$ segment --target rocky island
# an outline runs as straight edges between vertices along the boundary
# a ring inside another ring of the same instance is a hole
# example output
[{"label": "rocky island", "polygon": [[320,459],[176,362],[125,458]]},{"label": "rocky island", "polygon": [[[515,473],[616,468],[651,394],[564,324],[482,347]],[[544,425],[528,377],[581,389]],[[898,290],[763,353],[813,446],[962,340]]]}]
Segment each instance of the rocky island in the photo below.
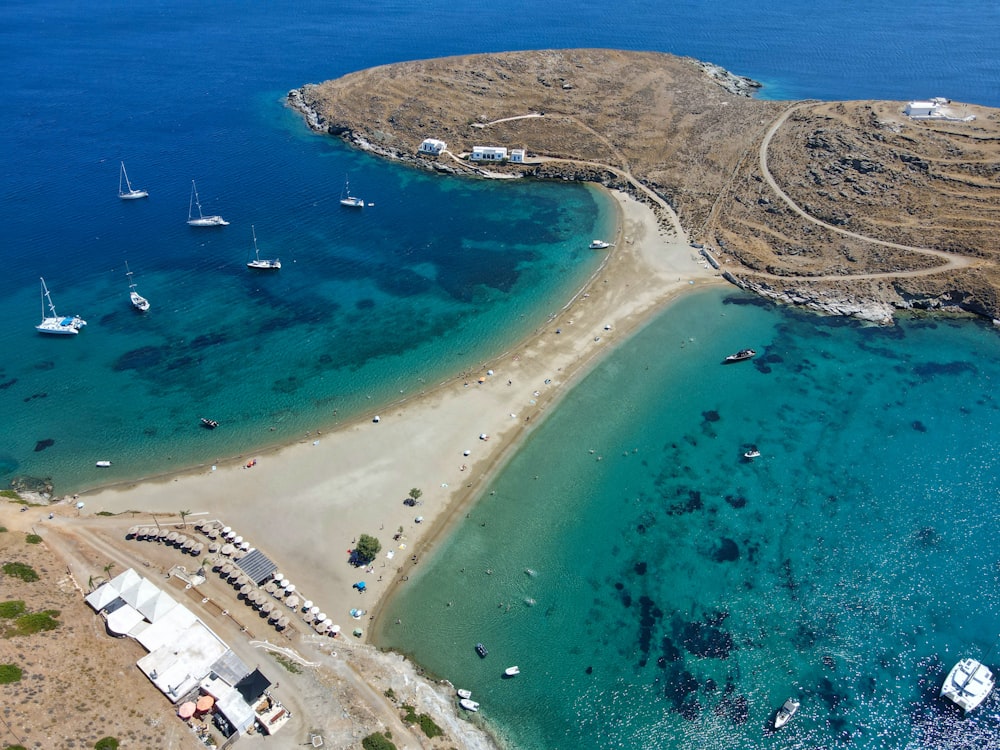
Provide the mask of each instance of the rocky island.
[{"label": "rocky island", "polygon": [[[705,62],[658,53],[584,49],[472,55],[381,66],[288,92],[289,104],[304,114],[312,130],[337,136],[374,153],[449,174],[593,181],[629,193],[654,207],[663,222],[679,226],[732,283],[776,300],[887,323],[896,309],[924,309],[971,313],[1000,320],[1000,112],[985,107],[947,102],[947,117],[918,120],[906,115],[904,101],[768,101],[752,97],[760,85]],[[507,158],[470,160],[474,147],[510,148]],[[442,143],[438,150],[419,151],[426,138]]]}]

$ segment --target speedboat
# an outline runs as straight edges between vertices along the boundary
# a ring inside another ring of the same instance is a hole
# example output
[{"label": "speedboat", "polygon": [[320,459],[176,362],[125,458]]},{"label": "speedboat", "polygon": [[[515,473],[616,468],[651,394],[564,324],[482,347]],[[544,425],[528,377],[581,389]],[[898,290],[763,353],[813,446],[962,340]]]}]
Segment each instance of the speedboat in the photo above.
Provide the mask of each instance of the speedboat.
[{"label": "speedboat", "polygon": [[597,239],[593,239],[589,245],[590,249],[606,249],[610,247],[612,243]]},{"label": "speedboat", "polygon": [[477,712],[479,708],[479,703],[467,698],[463,698],[459,700],[459,705],[464,709],[471,712]]},{"label": "speedboat", "polygon": [[799,708],[800,704],[798,699],[789,697],[778,710],[775,716],[774,725],[774,729],[780,729],[792,718]]},{"label": "speedboat", "polygon": [[488,651],[485,646],[481,643],[477,643],[475,647],[476,653],[482,658],[487,657]]},{"label": "speedboat", "polygon": [[216,420],[205,418],[204,417],[200,419],[202,426],[208,429],[214,429],[220,425]]},{"label": "speedboat", "polygon": [[961,708],[965,712],[971,711],[978,707],[989,695],[995,684],[995,678],[992,672],[980,662],[971,658],[964,658],[957,663],[949,673],[942,687],[940,695],[950,700]]},{"label": "speedboat", "polygon": [[761,454],[760,451],[755,448],[751,448],[750,450],[746,451],[743,455],[744,458],[751,460],[760,457]]},{"label": "speedboat", "polygon": [[98,460],[95,465],[100,468],[106,468],[111,466],[111,460]]},{"label": "speedboat", "polygon": [[472,694],[470,690],[464,689],[457,689],[456,693],[460,699],[470,699]]},{"label": "speedboat", "polygon": [[723,363],[729,363],[741,361],[749,359],[756,355],[756,351],[752,349],[743,349],[733,354],[726,356]]},{"label": "speedboat", "polygon": [[512,677],[520,674],[520,670],[518,666],[512,666],[504,669],[504,677]]}]

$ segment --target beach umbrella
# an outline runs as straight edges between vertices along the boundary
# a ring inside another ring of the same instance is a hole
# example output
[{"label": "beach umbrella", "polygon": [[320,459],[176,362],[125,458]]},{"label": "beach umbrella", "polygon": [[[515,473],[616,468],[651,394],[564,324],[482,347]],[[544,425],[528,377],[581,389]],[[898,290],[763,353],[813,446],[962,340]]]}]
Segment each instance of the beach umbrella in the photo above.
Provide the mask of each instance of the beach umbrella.
[{"label": "beach umbrella", "polygon": [[268,618],[269,622],[276,622],[282,615],[281,610],[275,609],[268,614]]},{"label": "beach umbrella", "polygon": [[232,531],[231,527],[227,526],[224,526],[221,530],[223,534],[227,534]]},{"label": "beach umbrella", "polygon": [[332,619],[326,618],[321,622],[326,626],[328,626],[328,627],[333,625],[333,623]]},{"label": "beach umbrella", "polygon": [[196,709],[198,712],[203,713],[210,711],[214,705],[214,698],[210,695],[203,695],[197,700]]},{"label": "beach umbrella", "polygon": [[366,590],[366,582],[364,581],[360,581],[353,585],[358,591],[362,591]]},{"label": "beach umbrella", "polygon": [[243,595],[244,597],[248,597],[253,590],[253,588],[248,582],[247,584],[243,584],[239,590],[239,593]]},{"label": "beach umbrella", "polygon": [[170,532],[166,529],[160,528],[157,532],[157,537],[161,540],[167,539],[171,533],[177,533],[175,532]]},{"label": "beach umbrella", "polygon": [[228,582],[234,583],[238,580],[241,575],[239,569],[234,566],[226,578],[230,581]]},{"label": "beach umbrella", "polygon": [[249,542],[245,541],[244,541],[240,543],[239,544],[240,549],[244,551],[249,551],[250,550],[250,546]]},{"label": "beach umbrella", "polygon": [[233,537],[231,540],[234,545],[238,545],[240,544],[244,541],[243,537],[238,535],[238,536]]},{"label": "beach umbrella", "polygon": [[237,549],[233,554],[233,558],[237,560],[241,559],[250,553],[245,550]]},{"label": "beach umbrella", "polygon": [[340,632],[341,630],[341,626],[340,626],[336,624],[330,626],[330,631],[336,634]]},{"label": "beach umbrella", "polygon": [[269,581],[269,582],[265,584],[264,589],[267,592],[273,594],[277,589],[277,585],[273,581]]},{"label": "beach umbrella", "polygon": [[234,553],[235,549],[232,544],[227,543],[222,546],[221,551],[222,555],[230,556]]},{"label": "beach umbrella", "polygon": [[314,615],[320,612],[320,608],[317,606],[313,606],[310,601],[309,606],[310,604],[309,609],[310,613],[314,614]]},{"label": "beach umbrella", "polygon": [[208,547],[209,553],[213,554],[218,552],[221,546],[216,542],[212,541]]},{"label": "beach umbrella", "polygon": [[293,595],[288,597],[285,602],[288,607],[294,609],[298,606],[299,602],[299,598]]},{"label": "beach umbrella", "polygon": [[191,554],[195,556],[199,555],[204,551],[205,547],[204,543],[198,542],[193,545],[191,549]]},{"label": "beach umbrella", "polygon": [[206,534],[210,539],[214,540],[218,538],[219,534],[217,530],[213,528],[207,530]]},{"label": "beach umbrella", "polygon": [[242,586],[243,585],[251,583],[250,579],[245,573],[240,573],[240,574],[237,580],[238,584]]},{"label": "beach umbrella", "polygon": [[166,536],[166,540],[171,544],[175,543],[180,534],[176,532],[171,531]]},{"label": "beach umbrella", "polygon": [[313,606],[313,602],[310,600],[305,600],[303,603],[303,611],[309,611]]},{"label": "beach umbrella", "polygon": [[264,615],[269,614],[275,610],[275,604],[271,601],[267,601],[261,606],[260,610]]},{"label": "beach umbrella", "polygon": [[182,550],[189,551],[194,548],[195,542],[192,538],[187,538],[185,537],[182,543],[179,538],[178,542],[182,549]]},{"label": "beach umbrella", "polygon": [[195,523],[194,526],[195,529],[200,531],[205,526],[207,522],[202,520]]},{"label": "beach umbrella", "polygon": [[292,593],[296,590],[296,586],[294,584],[290,584],[284,588],[287,594],[291,594]]},{"label": "beach umbrella", "polygon": [[320,634],[324,633],[329,627],[323,622],[317,622],[312,626],[316,632]]},{"label": "beach umbrella", "polygon": [[277,620],[276,625],[277,628],[282,629],[287,628],[290,622],[289,617],[283,616]]},{"label": "beach umbrella", "polygon": [[325,613],[320,612],[316,614],[316,620],[319,621],[323,621],[327,619],[327,617]]},{"label": "beach umbrella", "polygon": [[284,578],[279,582],[280,587],[286,588],[291,585],[291,583],[290,579]]},{"label": "beach umbrella", "polygon": [[132,537],[136,536],[138,532],[138,528],[137,526],[133,526],[127,531],[126,536],[127,537],[131,536]]},{"label": "beach umbrella", "polygon": [[284,575],[283,574],[279,572],[275,572],[273,576],[273,580],[276,584],[280,584],[280,582],[284,579]]},{"label": "beach umbrella", "polygon": [[177,713],[178,716],[183,719],[188,719],[193,716],[197,707],[195,702],[187,701],[179,706]]},{"label": "beach umbrella", "polygon": [[173,542],[175,546],[180,547],[188,540],[187,535],[179,534]]}]

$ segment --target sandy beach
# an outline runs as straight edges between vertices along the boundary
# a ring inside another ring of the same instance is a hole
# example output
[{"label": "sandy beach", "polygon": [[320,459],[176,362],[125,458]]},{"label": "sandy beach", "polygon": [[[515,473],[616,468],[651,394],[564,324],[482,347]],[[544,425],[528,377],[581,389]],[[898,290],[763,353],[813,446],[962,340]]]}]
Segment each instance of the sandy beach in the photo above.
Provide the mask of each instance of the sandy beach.
[{"label": "sandy beach", "polygon": [[[137,511],[136,523],[152,516],[190,511],[190,520],[219,519],[273,559],[286,577],[348,631],[359,625],[348,614],[353,607],[367,610],[366,621],[374,617],[380,600],[396,585],[405,585],[408,570],[449,527],[525,436],[588,367],[680,292],[724,282],[683,239],[662,228],[650,208],[623,194],[614,193],[620,206],[618,235],[607,262],[570,303],[533,336],[503,355],[405,402],[385,407],[332,433],[307,433],[298,443],[255,458],[256,464],[247,468],[248,458],[156,481],[101,490],[85,495],[86,513]],[[348,552],[362,533],[378,537],[383,549],[368,572],[348,564]],[[415,508],[402,504],[412,486],[423,492]],[[352,584],[364,579],[368,591],[359,594]]]}]

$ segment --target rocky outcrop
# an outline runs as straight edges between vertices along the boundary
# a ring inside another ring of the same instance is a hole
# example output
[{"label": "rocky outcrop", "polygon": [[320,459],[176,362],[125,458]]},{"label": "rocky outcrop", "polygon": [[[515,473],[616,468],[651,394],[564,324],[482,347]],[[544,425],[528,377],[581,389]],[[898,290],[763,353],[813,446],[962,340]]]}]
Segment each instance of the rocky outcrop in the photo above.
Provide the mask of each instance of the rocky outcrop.
[{"label": "rocky outcrop", "polygon": [[715,64],[706,62],[696,61],[701,70],[714,80],[728,92],[740,96],[751,97],[762,87],[761,83],[747,77],[739,76]]}]

